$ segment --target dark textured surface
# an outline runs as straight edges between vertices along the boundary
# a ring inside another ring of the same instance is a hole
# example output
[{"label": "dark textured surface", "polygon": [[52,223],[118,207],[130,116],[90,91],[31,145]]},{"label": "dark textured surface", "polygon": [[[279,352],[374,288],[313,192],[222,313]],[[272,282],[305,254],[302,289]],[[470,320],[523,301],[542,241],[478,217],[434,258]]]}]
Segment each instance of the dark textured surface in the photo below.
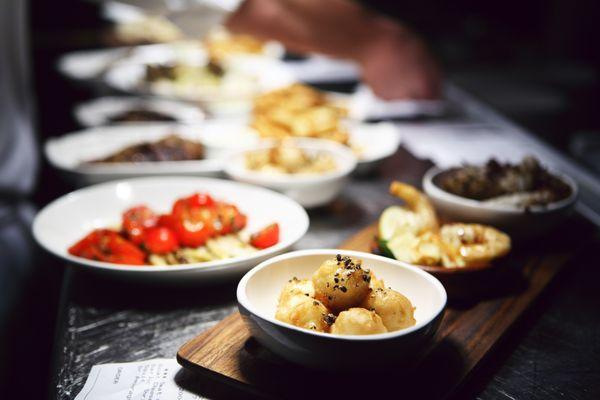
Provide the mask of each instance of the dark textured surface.
[{"label": "dark textured surface", "polygon": [[[174,357],[179,346],[230,313],[235,308],[234,285],[215,288],[163,288],[105,281],[70,271],[66,276],[55,357],[56,387],[55,393],[58,399],[72,399],[81,388],[92,366],[99,363],[133,361],[161,357]],[[595,288],[600,275],[594,251],[598,244],[589,234],[582,234],[583,251],[536,307],[527,314],[517,330],[508,337],[463,390],[461,397],[476,397],[484,399],[546,399],[550,398],[597,399],[600,394],[600,315],[597,311],[600,304],[600,292]],[[395,201],[386,191],[391,177],[417,184],[429,164],[416,159],[403,149],[383,165],[378,174],[357,179],[347,186],[339,200],[328,207],[310,212],[311,226],[307,235],[298,244],[297,248],[334,247],[361,228],[375,220],[383,208]],[[214,383],[198,382],[198,387],[214,387]]]}]

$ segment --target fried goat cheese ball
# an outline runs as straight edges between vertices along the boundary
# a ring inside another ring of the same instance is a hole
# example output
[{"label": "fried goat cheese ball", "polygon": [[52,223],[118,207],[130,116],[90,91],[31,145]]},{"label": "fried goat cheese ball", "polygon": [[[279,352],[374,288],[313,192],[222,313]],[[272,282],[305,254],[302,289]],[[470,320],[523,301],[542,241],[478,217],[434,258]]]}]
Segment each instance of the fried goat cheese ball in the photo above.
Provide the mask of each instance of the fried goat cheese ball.
[{"label": "fried goat cheese ball", "polygon": [[414,308],[409,299],[398,292],[391,289],[385,289],[379,288],[374,290],[369,294],[361,305],[366,309],[373,311],[379,315],[388,331],[395,331],[412,326],[416,323],[414,316]]},{"label": "fried goat cheese ball", "polygon": [[369,286],[371,279],[371,274],[370,270],[362,268],[360,259],[355,262],[350,257],[342,256],[338,254],[335,258],[325,261],[313,275],[312,280],[315,291],[315,298],[320,301],[333,312],[336,313],[349,308],[357,306],[364,300],[371,291]]},{"label": "fried goat cheese ball", "polygon": [[280,295],[277,310],[275,317],[279,320],[285,322],[290,323],[289,316],[292,309],[299,304],[308,298],[310,299],[314,298],[314,288],[311,280],[300,280],[295,277],[290,279],[283,289]]},{"label": "fried goat cheese ball", "polygon": [[304,300],[292,308],[289,313],[289,323],[299,327],[320,332],[329,332],[329,320],[333,316],[329,314],[329,310],[319,301],[305,296]]},{"label": "fried goat cheese ball", "polygon": [[322,303],[314,299],[314,290],[312,281],[308,280],[300,280],[294,276],[286,285],[281,293],[275,317],[279,320],[302,328],[314,330],[322,332],[328,332],[334,317]]},{"label": "fried goat cheese ball", "polygon": [[331,334],[348,335],[363,335],[385,333],[388,331],[383,322],[381,317],[374,312],[363,308],[351,308],[340,313],[331,327]]}]

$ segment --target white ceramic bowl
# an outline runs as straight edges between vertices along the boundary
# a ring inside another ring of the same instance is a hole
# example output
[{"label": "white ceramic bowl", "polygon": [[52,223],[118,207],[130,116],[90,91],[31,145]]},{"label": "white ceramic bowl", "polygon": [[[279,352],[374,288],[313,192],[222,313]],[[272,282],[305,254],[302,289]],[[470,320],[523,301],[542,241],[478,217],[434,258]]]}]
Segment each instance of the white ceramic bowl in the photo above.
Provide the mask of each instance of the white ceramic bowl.
[{"label": "white ceramic bowl", "polygon": [[[272,258],[256,266],[241,279],[237,289],[238,308],[254,337],[264,346],[280,356],[292,362],[315,368],[344,370],[365,368],[366,365],[407,364],[419,356],[426,343],[435,333],[441,320],[447,297],[444,288],[436,278],[416,267],[394,260],[366,253],[344,250],[327,249],[296,251]],[[336,335],[311,331],[278,321],[274,317],[280,292],[288,280],[295,276],[301,279],[309,278],[322,262],[339,254],[358,258],[389,286],[407,296],[416,308],[415,313],[416,325],[403,330],[381,334],[360,336]]]},{"label": "white ceramic bowl", "polygon": [[[33,234],[38,243],[48,251],[81,269],[133,280],[147,280],[181,282],[189,281],[210,283],[239,276],[262,261],[287,249],[299,240],[308,229],[309,219],[304,209],[294,201],[278,193],[265,189],[229,181],[204,178],[164,177],[160,178],[143,178],[104,183],[70,193],[52,202],[39,212],[33,224]],[[198,191],[209,192],[214,198],[233,203],[248,216],[247,231],[254,232],[271,223],[277,222],[280,227],[280,242],[274,246],[248,256],[201,263],[170,266],[128,266],[90,260],[70,255],[66,249],[94,229],[119,225],[122,212],[135,205],[145,204],[158,212],[168,212],[175,200]]]},{"label": "white ceramic bowl", "polygon": [[333,158],[337,169],[320,174],[304,174],[300,175],[286,174],[276,174],[253,171],[246,168],[245,161],[248,154],[257,151],[277,147],[277,144],[265,144],[251,149],[239,151],[231,155],[224,163],[224,168],[227,175],[238,181],[254,184],[272,189],[289,196],[303,206],[307,208],[321,206],[329,203],[340,193],[356,165],[356,159],[351,150],[342,145],[327,141],[315,139],[297,139],[290,141],[288,145],[293,145],[310,155],[325,154]]},{"label": "white ceramic bowl", "polygon": [[570,177],[552,171],[552,174],[557,176],[565,182],[571,189],[571,195],[566,199],[544,206],[535,206],[527,209],[495,204],[489,204],[455,195],[445,191],[434,183],[435,177],[444,171],[434,166],[424,174],[422,183],[424,191],[433,203],[440,216],[450,221],[478,223],[494,226],[510,235],[513,239],[528,239],[548,232],[565,220],[573,210],[578,194],[577,184]]},{"label": "white ceramic bowl", "polygon": [[112,122],[111,118],[128,111],[141,109],[153,111],[163,114],[172,118],[174,123],[196,124],[202,122],[206,116],[201,109],[196,106],[189,103],[152,98],[130,97],[122,97],[110,96],[95,99],[78,105],[74,110],[74,114],[78,122],[82,125],[88,127],[115,124],[151,124],[158,121],[124,122]]},{"label": "white ceramic bowl", "polygon": [[[207,135],[211,135],[209,124],[190,126],[186,125],[158,123],[129,124],[91,128],[50,139],[45,143],[45,154],[51,165],[60,170],[78,185],[86,185],[119,179],[149,176],[179,175],[192,176],[216,176],[221,174],[223,150],[206,144],[203,138]],[[171,134],[176,134],[182,138],[199,142],[205,145],[205,159],[201,160],[131,163],[85,164],[85,162],[107,156],[128,146],[145,142],[155,142]]]}]

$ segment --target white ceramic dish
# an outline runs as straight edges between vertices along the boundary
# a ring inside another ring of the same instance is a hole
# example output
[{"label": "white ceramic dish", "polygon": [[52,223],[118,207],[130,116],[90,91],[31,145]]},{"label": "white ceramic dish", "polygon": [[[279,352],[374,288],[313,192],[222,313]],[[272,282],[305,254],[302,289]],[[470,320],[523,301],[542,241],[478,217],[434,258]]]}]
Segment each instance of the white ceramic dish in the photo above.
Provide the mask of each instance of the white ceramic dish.
[{"label": "white ceramic dish", "polygon": [[544,206],[537,206],[527,209],[495,204],[487,204],[483,202],[462,197],[445,191],[434,183],[435,176],[444,171],[434,166],[424,174],[422,183],[424,191],[432,201],[440,216],[452,221],[479,223],[494,226],[509,234],[514,239],[528,239],[548,232],[565,220],[573,210],[578,194],[577,183],[567,176],[555,172],[551,172],[560,178],[571,187],[571,195],[566,199]]},{"label": "white ceramic dish", "polygon": [[245,163],[248,153],[275,147],[275,144],[265,144],[252,149],[244,150],[232,154],[224,163],[224,168],[227,175],[238,181],[254,184],[272,189],[285,194],[295,200],[304,207],[310,208],[324,205],[329,203],[340,193],[356,165],[356,158],[347,147],[336,143],[315,139],[295,139],[292,144],[310,155],[325,154],[333,158],[336,164],[336,170],[320,174],[309,174],[297,175],[264,173],[247,169]]},{"label": "white ceramic dish", "polygon": [[[357,156],[357,165],[356,172],[361,173],[366,173],[376,168],[386,159],[396,152],[401,142],[401,135],[398,128],[394,124],[385,122],[371,124],[352,121],[345,121],[350,136],[350,140],[353,146],[359,149]],[[211,128],[203,137],[205,143],[215,149],[219,149],[223,152],[243,149],[259,144],[260,140],[256,131],[249,127],[247,119],[241,119],[235,120],[219,120],[211,121]]]},{"label": "white ceramic dish", "polygon": [[[328,249],[324,250],[305,250],[288,253],[268,260],[255,267],[242,278],[237,289],[238,308],[254,337],[264,346],[287,360],[310,367],[326,369],[360,369],[367,365],[384,365],[393,363],[397,366],[415,359],[437,329],[441,320],[447,297],[444,288],[435,277],[413,266],[394,260],[366,253],[343,250]],[[280,292],[288,280],[295,276],[301,279],[309,278],[322,262],[339,254],[358,258],[389,286],[407,296],[416,308],[415,313],[416,325],[403,330],[382,334],[361,336],[335,335],[311,331],[278,321],[274,317]]]},{"label": "white ceramic dish", "polygon": [[155,123],[158,121],[122,122],[112,122],[111,118],[123,113],[133,110],[147,110],[161,113],[174,119],[173,123],[196,124],[204,121],[205,115],[199,107],[188,103],[161,99],[133,97],[119,97],[112,96],[97,98],[88,102],[80,104],[74,108],[74,114],[77,120],[82,126],[89,127],[114,124],[136,124]]},{"label": "white ceramic dish", "polygon": [[368,173],[381,165],[382,162],[396,153],[401,143],[401,135],[398,127],[391,123],[386,122],[372,123],[365,123],[348,121],[347,125],[349,130],[351,145],[359,149],[359,153],[357,154],[358,162],[356,171],[360,174]]},{"label": "white ceramic dish", "polygon": [[[199,62],[207,59],[206,49],[199,41],[166,43],[104,49],[79,51],[67,53],[60,57],[57,67],[62,74],[72,79],[84,80],[97,78],[114,64],[123,62],[136,64],[154,62],[170,62],[176,60],[187,60],[193,62]],[[270,42],[265,45],[265,51],[263,55],[255,55],[254,57],[264,57],[268,59],[278,59],[283,55],[284,49],[279,43]]]},{"label": "white ceramic dish", "polygon": [[195,161],[152,162],[146,163],[81,164],[88,161],[107,156],[130,145],[146,142],[153,142],[174,133],[183,138],[204,143],[203,136],[212,134],[205,132],[211,128],[205,125],[197,126],[192,126],[173,124],[129,124],[92,128],[72,133],[48,140],[45,145],[45,154],[51,165],[65,173],[66,177],[79,185],[84,185],[126,178],[163,175],[216,176],[222,172],[221,149],[214,149],[209,146],[205,146],[206,159]]},{"label": "white ceramic dish", "polygon": [[[262,261],[282,252],[298,241],[308,229],[309,219],[304,209],[294,201],[278,193],[265,189],[234,182],[205,178],[163,177],[126,180],[101,184],[73,192],[54,201],[39,212],[34,221],[33,234],[37,242],[45,249],[82,270],[101,273],[123,279],[181,283],[192,282],[212,283],[237,277]],[[254,232],[271,223],[277,222],[280,227],[280,242],[274,246],[248,256],[208,262],[173,266],[128,266],[90,260],[69,255],[66,249],[94,229],[118,225],[123,211],[134,205],[145,204],[158,212],[168,212],[175,200],[198,191],[209,192],[212,197],[236,204],[248,217],[247,231]]]},{"label": "white ceramic dish", "polygon": [[[231,71],[232,80],[226,81],[220,86],[213,86],[197,87],[179,84],[175,85],[168,82],[150,83],[145,81],[146,65],[166,63],[170,61],[162,60],[141,63],[121,62],[110,67],[105,75],[105,82],[110,86],[125,93],[150,94],[179,100],[196,101],[210,105],[214,105],[214,110],[224,112],[229,108],[238,112],[249,111],[252,97],[258,94],[285,86],[294,82],[293,75],[283,62],[257,57],[244,57],[240,56],[230,60],[224,65],[227,70]],[[207,60],[190,60],[185,63],[202,67],[206,65]]]}]

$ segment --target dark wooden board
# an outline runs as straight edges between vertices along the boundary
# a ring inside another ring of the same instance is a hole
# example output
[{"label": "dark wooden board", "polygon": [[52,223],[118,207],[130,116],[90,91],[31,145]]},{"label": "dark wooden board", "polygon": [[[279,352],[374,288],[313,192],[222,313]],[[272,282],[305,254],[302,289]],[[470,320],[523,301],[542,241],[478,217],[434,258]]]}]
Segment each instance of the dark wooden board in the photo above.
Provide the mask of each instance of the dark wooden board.
[{"label": "dark wooden board", "polygon": [[[498,279],[498,287],[488,293],[486,298],[449,303],[438,332],[428,348],[423,350],[423,358],[409,371],[392,370],[378,371],[377,366],[365,366],[365,376],[349,377],[342,372],[335,374],[312,371],[281,361],[253,340],[238,313],[233,314],[212,328],[183,345],[177,355],[178,362],[185,368],[249,392],[280,397],[329,397],[333,394],[353,397],[381,395],[389,397],[390,391],[397,391],[398,397],[411,398],[445,398],[451,395],[475,370],[485,357],[533,303],[567,262],[571,253],[564,251],[549,251],[523,252],[511,258],[509,265],[504,265],[510,285],[504,285]],[[363,251],[368,251],[373,230],[372,226],[364,229],[342,244],[339,248]]]}]

